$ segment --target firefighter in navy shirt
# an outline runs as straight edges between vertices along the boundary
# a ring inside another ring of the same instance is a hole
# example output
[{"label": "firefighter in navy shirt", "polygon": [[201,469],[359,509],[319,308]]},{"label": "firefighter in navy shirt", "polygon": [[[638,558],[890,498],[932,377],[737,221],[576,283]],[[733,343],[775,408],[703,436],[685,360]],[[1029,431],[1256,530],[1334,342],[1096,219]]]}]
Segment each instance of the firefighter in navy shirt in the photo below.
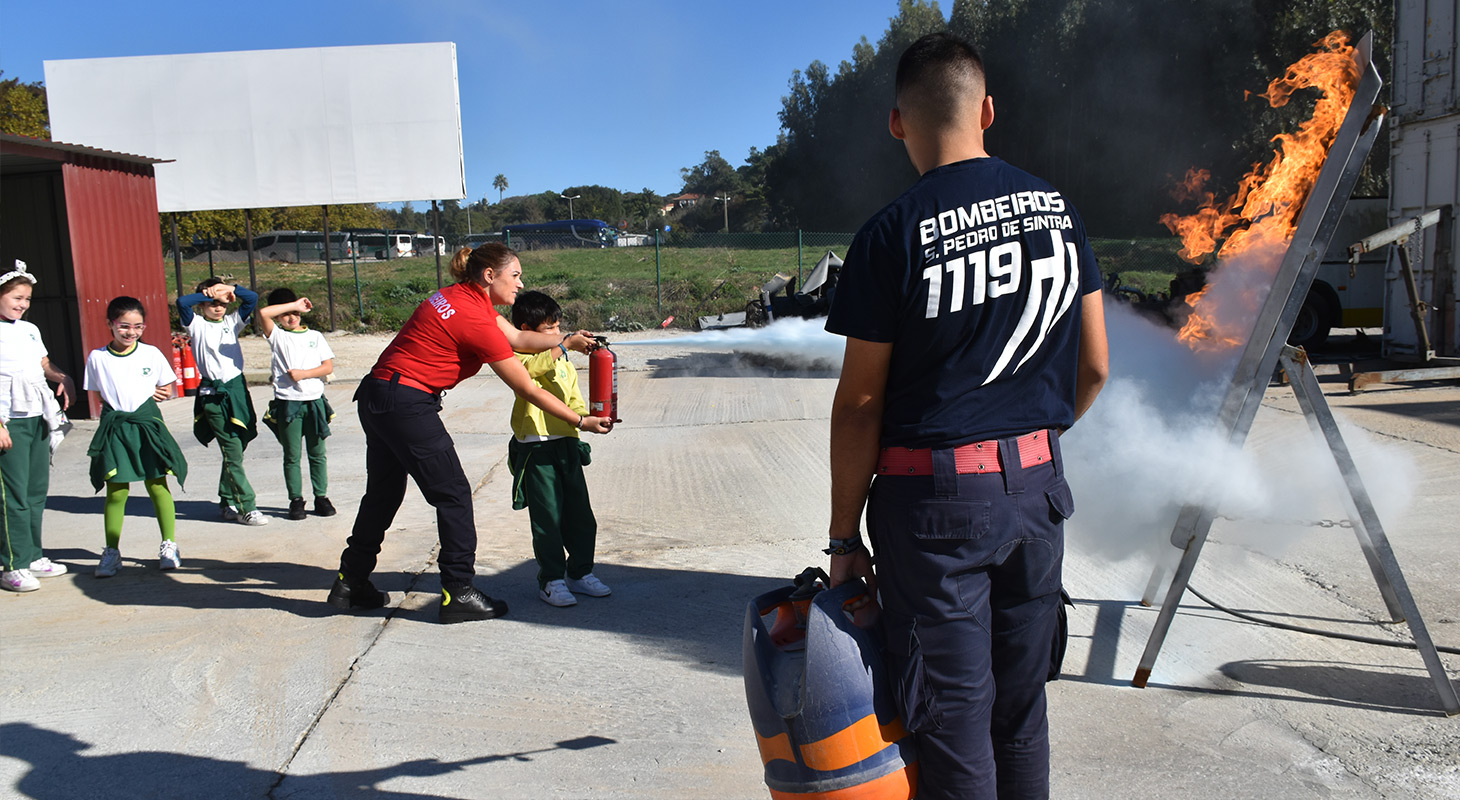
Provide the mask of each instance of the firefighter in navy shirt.
[{"label": "firefighter in navy shirt", "polygon": [[[1099,274],[1081,220],[1066,198],[1047,183],[986,154],[982,135],[995,116],[977,49],[950,34],[931,34],[914,43],[900,58],[889,126],[922,176],[912,188],[865,223],[850,247],[825,329],[847,337],[845,359],[831,415],[831,584],[861,577],[879,592],[888,662],[900,710],[919,747],[919,799],[1048,797],[1049,751],[1045,696],[1057,636],[1064,522],[1074,508],[1059,456],[1058,437],[1092,404],[1109,372]],[[876,568],[858,530],[864,504]]]}]

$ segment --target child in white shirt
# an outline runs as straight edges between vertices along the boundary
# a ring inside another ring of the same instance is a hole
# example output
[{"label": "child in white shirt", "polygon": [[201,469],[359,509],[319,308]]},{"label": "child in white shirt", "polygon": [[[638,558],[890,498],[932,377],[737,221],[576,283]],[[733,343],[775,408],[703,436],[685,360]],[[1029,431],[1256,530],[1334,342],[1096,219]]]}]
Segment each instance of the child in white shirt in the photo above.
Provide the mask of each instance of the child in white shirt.
[{"label": "child in white shirt", "polygon": [[284,475],[290,502],[288,518],[292,520],[304,519],[306,515],[300,469],[301,439],[308,457],[310,482],[314,497],[314,512],[322,517],[337,513],[327,495],[328,485],[325,439],[330,435],[329,423],[335,415],[324,395],[324,378],[333,372],[333,353],[322,333],[303,326],[302,315],[313,310],[309,298],[299,298],[289,288],[278,288],[268,295],[268,305],[258,311],[262,329],[272,351],[271,370],[275,393],[263,420],[275,434],[283,449]]}]

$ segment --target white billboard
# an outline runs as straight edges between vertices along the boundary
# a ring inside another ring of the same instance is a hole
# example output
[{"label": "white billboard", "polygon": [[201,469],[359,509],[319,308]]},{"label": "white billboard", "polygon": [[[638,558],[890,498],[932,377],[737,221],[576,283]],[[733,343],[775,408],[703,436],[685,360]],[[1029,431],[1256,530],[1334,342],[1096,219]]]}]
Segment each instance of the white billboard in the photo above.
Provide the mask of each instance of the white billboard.
[{"label": "white billboard", "polygon": [[155,165],[159,212],[465,198],[465,186],[455,44],[441,43],[253,51],[158,56],[45,61],[45,78],[53,140],[174,161]]}]

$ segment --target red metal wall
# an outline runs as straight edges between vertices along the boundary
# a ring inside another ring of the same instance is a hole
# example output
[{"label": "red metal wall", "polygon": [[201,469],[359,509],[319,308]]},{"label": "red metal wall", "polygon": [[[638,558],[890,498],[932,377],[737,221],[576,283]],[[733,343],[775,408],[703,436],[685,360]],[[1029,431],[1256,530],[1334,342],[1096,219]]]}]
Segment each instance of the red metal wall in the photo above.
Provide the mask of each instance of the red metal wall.
[{"label": "red metal wall", "polygon": [[[66,209],[78,301],[81,339],[87,352],[111,340],[105,312],[110,300],[123,294],[138,298],[146,308],[148,326],[142,340],[172,355],[167,293],[154,176],[150,166],[72,153],[62,168]],[[91,417],[100,415],[100,401],[93,393],[90,398]],[[79,389],[83,376],[76,376]]]}]

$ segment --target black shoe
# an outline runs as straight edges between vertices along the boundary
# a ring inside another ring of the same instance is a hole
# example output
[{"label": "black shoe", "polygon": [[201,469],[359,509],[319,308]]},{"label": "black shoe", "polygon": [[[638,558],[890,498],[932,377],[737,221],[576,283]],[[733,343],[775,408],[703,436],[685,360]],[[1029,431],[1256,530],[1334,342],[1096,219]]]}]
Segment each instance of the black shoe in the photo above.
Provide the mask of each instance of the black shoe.
[{"label": "black shoe", "polygon": [[[337,512],[335,508],[328,497],[322,496],[315,497],[314,510],[317,515],[326,517],[335,515]],[[302,509],[303,504],[301,499],[300,504]]]},{"label": "black shoe", "polygon": [[288,519],[293,520],[301,520],[306,518],[307,514],[305,506],[305,501],[301,498],[295,498],[290,501],[288,513]]},{"label": "black shoe", "polygon": [[359,582],[347,582],[341,572],[330,590],[327,601],[330,605],[343,610],[370,610],[382,608],[389,603],[389,593],[379,591],[369,579]]},{"label": "black shoe", "polygon": [[443,588],[442,599],[440,605],[440,623],[448,623],[493,619],[507,614],[508,606],[504,601],[494,600],[468,585],[454,589]]}]

